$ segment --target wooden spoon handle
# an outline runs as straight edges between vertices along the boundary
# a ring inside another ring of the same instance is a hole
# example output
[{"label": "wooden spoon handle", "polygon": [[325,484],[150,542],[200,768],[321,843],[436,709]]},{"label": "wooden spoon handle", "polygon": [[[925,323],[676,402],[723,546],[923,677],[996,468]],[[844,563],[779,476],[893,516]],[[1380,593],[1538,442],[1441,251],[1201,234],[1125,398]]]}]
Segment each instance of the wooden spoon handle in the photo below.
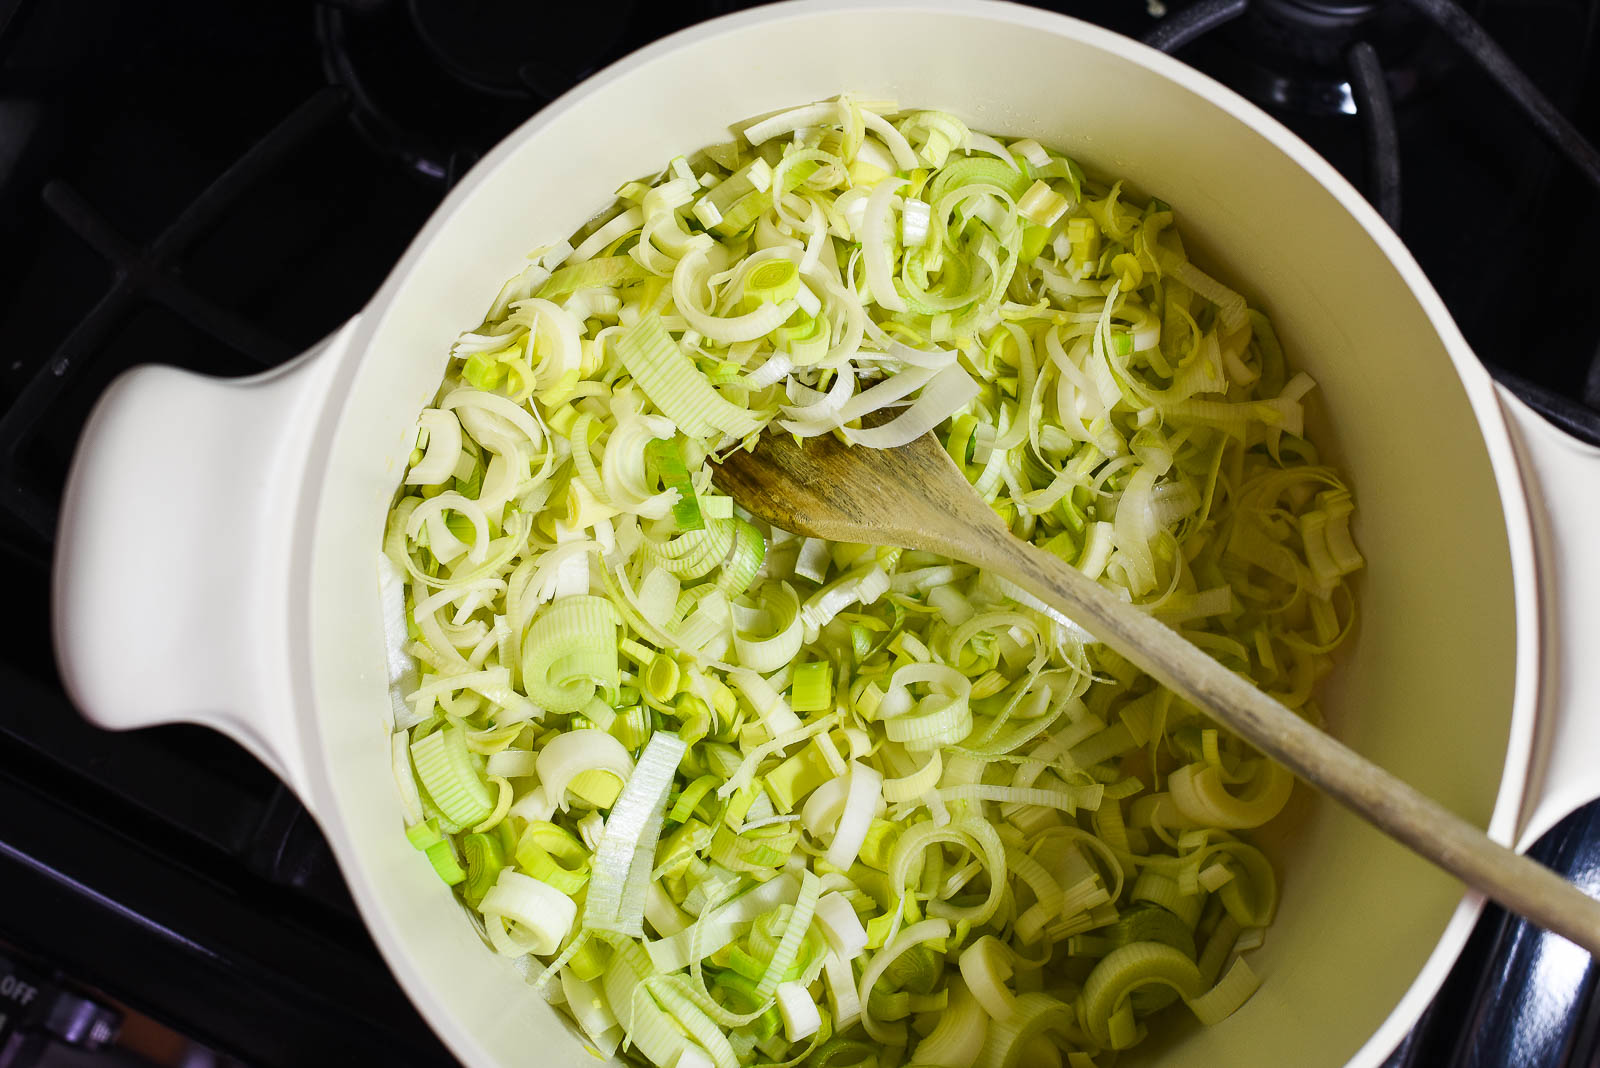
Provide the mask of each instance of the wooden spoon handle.
[{"label": "wooden spoon handle", "polygon": [[1072,619],[1135,664],[1305,780],[1336,799],[1397,840],[1503,906],[1568,939],[1600,958],[1600,903],[1548,869],[1492,841],[1482,831],[1301,718],[1216,661],[1152,616],[1135,610],[1106,589],[1050,553],[1035,548],[995,526],[986,525],[973,537],[972,561],[1001,574]]}]

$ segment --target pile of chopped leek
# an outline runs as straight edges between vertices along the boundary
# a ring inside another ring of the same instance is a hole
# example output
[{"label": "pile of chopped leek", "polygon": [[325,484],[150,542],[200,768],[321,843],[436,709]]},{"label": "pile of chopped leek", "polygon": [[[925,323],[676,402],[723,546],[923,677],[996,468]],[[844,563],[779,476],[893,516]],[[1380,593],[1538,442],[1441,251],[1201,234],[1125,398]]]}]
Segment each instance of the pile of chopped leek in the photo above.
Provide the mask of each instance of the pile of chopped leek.
[{"label": "pile of chopped leek", "polygon": [[1258,985],[1241,954],[1260,943],[1278,900],[1273,868],[1243,833],[1275,817],[1291,794],[1291,777],[1070,623],[990,574],[926,553],[817,541],[767,527],[711,487],[711,464],[764,431],[839,435],[863,448],[892,447],[932,431],[1009,528],[1109,586],[1314,721],[1313,689],[1353,622],[1351,496],[1302,432],[1307,376],[1290,372],[1270,324],[1239,295],[1188,262],[1169,206],[1086,176],[1073,161],[1033,140],[998,141],[941,112],[905,112],[841,98],[775,116],[619,192],[615,211],[560,245],[540,249],[457,346],[435,404],[425,411],[383,546],[396,707],[393,758],[412,842],[466,906],[490,943],[568,1014],[594,1050],[664,1067],[1104,1065],[1171,1005],[1210,1024],[1232,1013]]}]

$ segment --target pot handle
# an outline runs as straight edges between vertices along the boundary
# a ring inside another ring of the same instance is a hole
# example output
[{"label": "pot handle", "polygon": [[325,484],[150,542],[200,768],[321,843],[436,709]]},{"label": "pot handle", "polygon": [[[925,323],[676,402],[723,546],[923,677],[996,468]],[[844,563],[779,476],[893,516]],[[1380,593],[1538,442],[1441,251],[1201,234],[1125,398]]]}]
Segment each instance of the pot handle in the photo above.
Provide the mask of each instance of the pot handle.
[{"label": "pot handle", "polygon": [[1534,529],[1542,631],[1540,698],[1529,787],[1521,816],[1517,847],[1524,850],[1569,813],[1600,796],[1600,642],[1600,524],[1600,449],[1580,442],[1555,428],[1504,386],[1495,385],[1527,488]]},{"label": "pot handle", "polygon": [[63,496],[53,573],[53,637],[62,680],[74,704],[95,724],[117,730],[189,721],[219,730],[247,748],[304,799],[309,797],[305,748],[291,698],[288,640],[291,553],[302,480],[313,431],[324,409],[326,387],[355,328],[354,319],[339,333],[287,364],[252,377],[223,379],[156,365],[138,366],[116,378],[99,400],[80,437]]}]

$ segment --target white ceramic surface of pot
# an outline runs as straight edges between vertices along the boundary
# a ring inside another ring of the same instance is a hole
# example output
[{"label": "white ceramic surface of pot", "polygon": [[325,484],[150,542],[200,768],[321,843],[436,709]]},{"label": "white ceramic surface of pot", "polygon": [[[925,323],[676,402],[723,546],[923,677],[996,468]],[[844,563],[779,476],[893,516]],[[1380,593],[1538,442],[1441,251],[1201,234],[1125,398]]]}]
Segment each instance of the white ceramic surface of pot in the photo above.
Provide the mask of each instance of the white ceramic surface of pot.
[{"label": "white ceramic surface of pot", "polygon": [[[729,124],[843,92],[950,110],[985,132],[1035,137],[1173,204],[1194,257],[1270,313],[1295,364],[1318,380],[1321,418],[1313,435],[1349,477],[1359,505],[1356,536],[1370,566],[1359,583],[1361,623],[1324,688],[1327,718],[1344,741],[1507,842],[1523,846],[1600,790],[1600,564],[1600,452],[1571,442],[1493,386],[1411,255],[1345,179],[1280,124],[1211,79],[1130,40],[1066,17],[1003,4],[894,0],[860,3],[782,3],[696,26],[630,55],[542,110],[487,157],[444,201],[364,311],[313,352],[264,376],[224,381],[153,366],[134,369],[108,388],[85,429],[66,491],[57,548],[54,616],[61,673],[77,705],[98,724],[121,729],[177,720],[206,723],[240,740],[298,792],[324,828],[367,925],[402,985],[449,1046],[469,1065],[592,1064],[563,1020],[482,944],[449,892],[405,840],[390,765],[391,696],[376,564],[385,515],[409,455],[408,434],[438,386],[455,335],[474,324],[531,247],[561,238],[613,200],[611,191],[682,153],[729,137]],[[1418,1017],[1456,957],[1482,904],[1476,896],[1302,786],[1292,811],[1261,835],[1283,878],[1280,915],[1252,960],[1264,986],[1234,1017],[1202,1030],[1178,1014],[1125,1064],[1265,1066],[1377,1065]]]}]

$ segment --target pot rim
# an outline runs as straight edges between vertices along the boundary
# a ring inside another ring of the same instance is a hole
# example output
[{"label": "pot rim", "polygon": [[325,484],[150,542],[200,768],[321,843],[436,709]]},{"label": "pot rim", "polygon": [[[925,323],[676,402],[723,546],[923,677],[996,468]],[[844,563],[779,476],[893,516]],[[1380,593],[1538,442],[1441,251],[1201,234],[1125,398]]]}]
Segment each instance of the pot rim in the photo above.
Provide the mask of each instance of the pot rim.
[{"label": "pot rim", "polygon": [[[1396,270],[1441,339],[1474,414],[1493,471],[1506,528],[1516,626],[1513,707],[1502,774],[1487,834],[1500,844],[1512,844],[1530,776],[1540,695],[1541,591],[1537,578],[1528,492],[1491,379],[1413,256],[1362,195],[1309,145],[1253,103],[1186,64],[1130,38],[1066,15],[993,0],[785,0],[689,26],[623,57],[543,107],[493,148],[440,203],[370,300],[335,355],[339,361],[327,383],[328,402],[311,438],[310,456],[327,456],[343,423],[355,383],[375,357],[371,343],[387,311],[416,265],[485,179],[545,128],[599,89],[672,52],[756,25],[852,11],[914,12],[988,19],[1079,41],[1166,78],[1227,113],[1265,139],[1318,182],[1355,219]],[[478,1037],[451,1014],[432,1011],[427,998],[434,981],[422,970],[364,867],[347,861],[355,853],[320,745],[305,745],[308,798],[330,840],[364,921],[394,975],[451,1050],[468,1063],[490,1063]],[[1459,955],[1486,900],[1479,893],[1465,892],[1427,960],[1382,1024],[1347,1064],[1374,1068],[1392,1051],[1435,995]],[[320,738],[309,626],[292,626],[289,646],[293,711],[301,739]],[[327,473],[326,464],[308,464],[296,515],[291,574],[311,575]],[[289,619],[310,620],[313,611],[309,582],[290,589]]]}]

